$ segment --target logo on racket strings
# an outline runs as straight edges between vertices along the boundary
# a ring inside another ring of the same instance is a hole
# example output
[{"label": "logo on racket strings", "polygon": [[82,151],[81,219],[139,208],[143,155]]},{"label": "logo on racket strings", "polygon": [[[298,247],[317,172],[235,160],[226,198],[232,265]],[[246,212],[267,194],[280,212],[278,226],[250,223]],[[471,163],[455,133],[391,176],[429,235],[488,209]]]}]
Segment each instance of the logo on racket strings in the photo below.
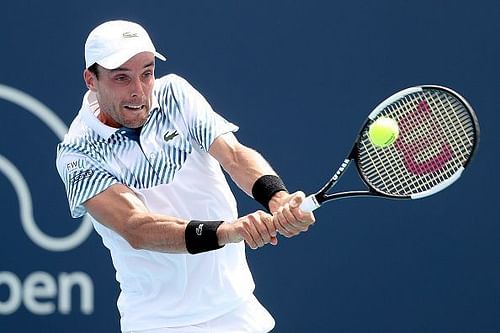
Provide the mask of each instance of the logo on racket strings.
[{"label": "logo on racket strings", "polygon": [[[419,103],[416,110],[408,114],[402,119],[399,122],[401,133],[401,137],[412,136],[409,132],[418,131],[420,127],[428,124],[429,133],[416,138],[410,142],[405,142],[399,138],[396,142],[396,147],[404,156],[404,163],[407,170],[413,174],[418,175],[429,174],[441,170],[453,157],[453,151],[450,145],[443,140],[442,136],[443,130],[438,123],[432,121],[432,110],[427,101],[423,98]],[[431,147],[438,153],[422,161],[417,157],[429,150]],[[437,148],[437,144],[441,145]]]}]

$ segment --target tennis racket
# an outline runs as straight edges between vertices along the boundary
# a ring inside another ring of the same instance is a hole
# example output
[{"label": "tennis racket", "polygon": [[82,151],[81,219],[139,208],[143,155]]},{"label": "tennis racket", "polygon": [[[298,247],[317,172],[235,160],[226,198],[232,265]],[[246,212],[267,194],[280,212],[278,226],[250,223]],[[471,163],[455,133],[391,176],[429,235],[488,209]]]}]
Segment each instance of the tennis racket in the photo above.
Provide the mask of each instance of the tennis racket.
[{"label": "tennis racket", "polygon": [[[369,115],[355,141],[353,148],[329,181],[316,193],[308,196],[300,206],[303,211],[310,212],[320,207],[323,203],[342,198],[368,196],[398,199],[418,199],[432,195],[448,187],[458,179],[471,160],[478,146],[480,130],[476,115],[467,101],[453,90],[441,86],[426,85],[409,88],[396,93],[379,104]],[[399,134],[395,142],[387,147],[381,148],[372,144],[368,135],[369,126],[380,117],[387,117],[396,121],[399,127]],[[367,188],[364,190],[329,193],[330,189],[335,186],[353,160],[360,176]]]}]

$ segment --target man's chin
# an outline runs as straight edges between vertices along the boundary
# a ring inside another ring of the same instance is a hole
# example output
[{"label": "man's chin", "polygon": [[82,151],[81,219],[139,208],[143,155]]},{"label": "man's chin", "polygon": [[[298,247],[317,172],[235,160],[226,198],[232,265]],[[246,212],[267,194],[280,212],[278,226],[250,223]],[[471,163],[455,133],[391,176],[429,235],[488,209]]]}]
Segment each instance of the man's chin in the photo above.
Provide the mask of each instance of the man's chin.
[{"label": "man's chin", "polygon": [[123,124],[123,126],[129,128],[134,129],[142,127],[144,125],[145,121],[141,121],[143,122],[127,122]]},{"label": "man's chin", "polygon": [[147,120],[148,118],[149,112],[145,114],[138,115],[132,119],[131,118],[127,119],[122,119],[122,123],[124,127],[131,128],[137,128],[142,127]]}]

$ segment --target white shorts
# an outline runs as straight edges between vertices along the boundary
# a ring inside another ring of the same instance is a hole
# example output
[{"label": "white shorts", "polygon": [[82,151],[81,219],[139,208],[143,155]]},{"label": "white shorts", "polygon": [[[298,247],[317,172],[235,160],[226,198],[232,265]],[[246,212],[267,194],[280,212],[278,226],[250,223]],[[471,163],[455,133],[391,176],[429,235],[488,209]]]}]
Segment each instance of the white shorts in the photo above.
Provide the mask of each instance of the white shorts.
[{"label": "white shorts", "polygon": [[148,330],[134,331],[126,332],[129,333],[265,333],[269,332],[274,328],[275,322],[273,318],[269,313],[259,302],[253,294],[248,300],[232,311],[219,317],[206,322],[191,326],[187,326],[170,328],[161,328]]}]

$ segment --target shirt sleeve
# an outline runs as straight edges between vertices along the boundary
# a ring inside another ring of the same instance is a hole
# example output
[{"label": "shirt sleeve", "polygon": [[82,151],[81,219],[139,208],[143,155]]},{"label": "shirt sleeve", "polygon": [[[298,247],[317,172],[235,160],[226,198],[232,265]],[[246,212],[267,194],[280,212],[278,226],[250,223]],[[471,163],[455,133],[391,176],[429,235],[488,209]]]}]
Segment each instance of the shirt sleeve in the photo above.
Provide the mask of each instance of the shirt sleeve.
[{"label": "shirt sleeve", "polygon": [[174,75],[168,75],[172,78],[171,83],[172,94],[187,127],[189,134],[200,147],[208,152],[210,146],[217,137],[228,132],[234,132],[238,130],[237,126],[229,122],[213,110],[211,106],[207,101],[194,87],[181,77]]},{"label": "shirt sleeve", "polygon": [[68,201],[72,217],[77,218],[82,216],[87,212],[83,204],[89,199],[100,193],[112,185],[119,181],[108,172],[96,161],[90,157],[76,150],[72,149],[68,145],[60,144],[58,147],[56,166],[59,174],[65,186]]}]

